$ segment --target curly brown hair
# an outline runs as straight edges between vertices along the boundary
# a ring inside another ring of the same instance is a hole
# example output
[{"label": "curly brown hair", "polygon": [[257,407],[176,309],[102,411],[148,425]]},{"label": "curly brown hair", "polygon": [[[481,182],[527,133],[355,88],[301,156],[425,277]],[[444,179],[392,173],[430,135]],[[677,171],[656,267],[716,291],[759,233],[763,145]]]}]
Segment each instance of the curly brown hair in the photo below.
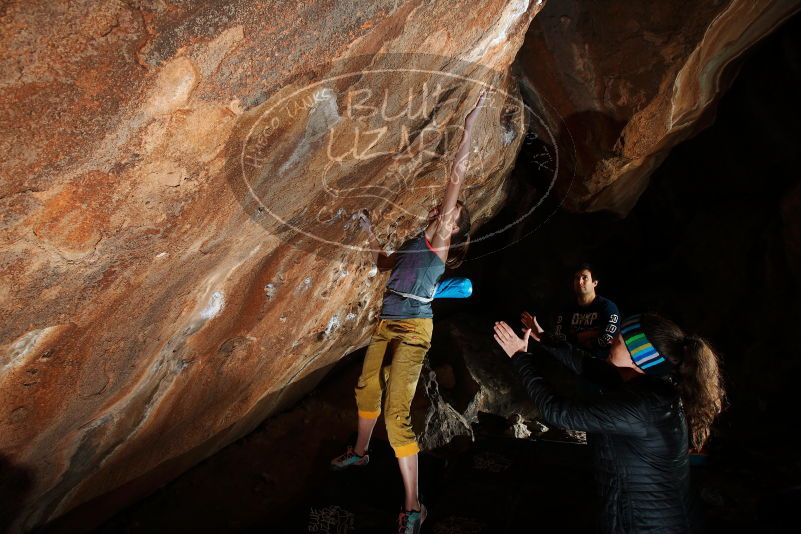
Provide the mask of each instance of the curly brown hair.
[{"label": "curly brown hair", "polygon": [[646,336],[660,353],[671,360],[677,368],[674,373],[688,422],[691,444],[696,449],[700,449],[708,438],[713,421],[722,410],[725,393],[717,354],[706,340],[698,336],[685,334],[683,330],[671,321],[657,314],[650,313],[642,316],[641,325]]}]

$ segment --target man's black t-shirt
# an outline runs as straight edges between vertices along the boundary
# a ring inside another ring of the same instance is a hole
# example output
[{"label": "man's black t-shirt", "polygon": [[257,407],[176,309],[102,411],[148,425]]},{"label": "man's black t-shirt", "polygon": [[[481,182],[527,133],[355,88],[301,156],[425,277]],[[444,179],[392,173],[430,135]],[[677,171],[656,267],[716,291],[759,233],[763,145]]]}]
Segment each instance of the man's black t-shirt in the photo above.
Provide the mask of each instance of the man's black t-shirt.
[{"label": "man's black t-shirt", "polygon": [[581,306],[574,302],[555,317],[554,334],[557,339],[565,339],[578,346],[591,352],[593,356],[600,358],[607,358],[612,340],[619,330],[620,318],[618,307],[611,301],[601,296],[597,296],[588,306]]}]

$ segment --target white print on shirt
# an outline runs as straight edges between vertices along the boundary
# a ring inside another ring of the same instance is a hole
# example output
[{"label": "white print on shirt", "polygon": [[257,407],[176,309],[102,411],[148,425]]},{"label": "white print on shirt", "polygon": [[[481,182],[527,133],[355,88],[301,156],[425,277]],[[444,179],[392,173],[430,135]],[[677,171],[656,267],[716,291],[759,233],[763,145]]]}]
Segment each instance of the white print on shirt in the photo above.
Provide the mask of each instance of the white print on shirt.
[{"label": "white print on shirt", "polygon": [[571,321],[571,325],[575,327],[578,326],[592,326],[598,316],[598,312],[592,312],[590,313],[574,313]]}]

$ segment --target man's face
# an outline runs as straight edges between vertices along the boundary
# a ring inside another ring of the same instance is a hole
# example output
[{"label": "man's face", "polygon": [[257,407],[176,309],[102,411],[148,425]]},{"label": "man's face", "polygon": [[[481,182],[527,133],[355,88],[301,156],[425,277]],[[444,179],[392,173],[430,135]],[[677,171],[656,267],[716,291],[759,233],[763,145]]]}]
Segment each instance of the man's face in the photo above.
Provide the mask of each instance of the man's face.
[{"label": "man's face", "polygon": [[577,296],[580,295],[584,295],[593,294],[598,282],[592,278],[592,273],[586,268],[575,273],[574,278],[574,290]]}]

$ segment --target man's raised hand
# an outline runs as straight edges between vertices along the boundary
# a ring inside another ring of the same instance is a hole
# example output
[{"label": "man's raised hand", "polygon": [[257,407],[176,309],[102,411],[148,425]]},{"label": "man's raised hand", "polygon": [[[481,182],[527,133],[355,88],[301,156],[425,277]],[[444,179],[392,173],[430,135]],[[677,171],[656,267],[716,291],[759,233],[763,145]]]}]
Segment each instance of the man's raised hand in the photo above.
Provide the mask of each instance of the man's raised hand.
[{"label": "man's raised hand", "polygon": [[535,316],[524,310],[521,315],[521,321],[524,326],[532,331],[531,336],[537,341],[541,341],[541,336],[544,332],[544,330],[539,324]]}]

